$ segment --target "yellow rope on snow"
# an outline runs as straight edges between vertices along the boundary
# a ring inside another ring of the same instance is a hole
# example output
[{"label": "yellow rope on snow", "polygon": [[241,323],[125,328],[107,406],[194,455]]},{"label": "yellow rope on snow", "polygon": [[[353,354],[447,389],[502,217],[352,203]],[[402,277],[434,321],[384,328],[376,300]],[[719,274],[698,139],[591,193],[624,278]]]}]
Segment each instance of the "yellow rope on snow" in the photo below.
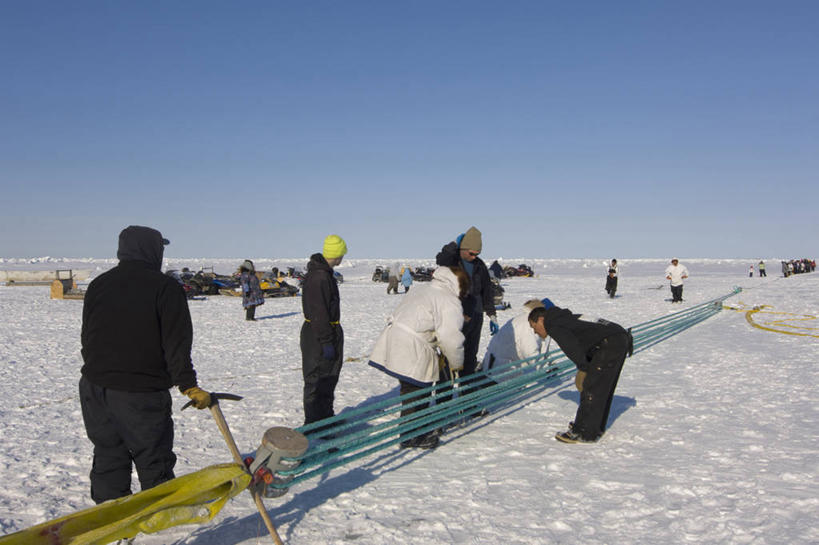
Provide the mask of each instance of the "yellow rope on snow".
[{"label": "yellow rope on snow", "polygon": [[[793,331],[785,331],[777,328],[787,328],[814,331],[819,329],[816,327],[809,327],[802,325],[796,325],[787,322],[800,321],[804,322],[807,321],[816,320],[816,316],[804,314],[795,314],[791,313],[767,310],[774,308],[769,305],[761,305],[748,308],[744,303],[740,302],[740,308],[723,305],[724,309],[740,312],[745,312],[746,321],[752,326],[763,330],[790,335],[819,338],[819,335],[808,333],[804,333]],[[776,319],[759,324],[755,321],[754,316],[759,314],[774,314],[779,315],[792,316],[792,318],[780,319]],[[765,327],[767,326],[775,326],[775,327]]]}]

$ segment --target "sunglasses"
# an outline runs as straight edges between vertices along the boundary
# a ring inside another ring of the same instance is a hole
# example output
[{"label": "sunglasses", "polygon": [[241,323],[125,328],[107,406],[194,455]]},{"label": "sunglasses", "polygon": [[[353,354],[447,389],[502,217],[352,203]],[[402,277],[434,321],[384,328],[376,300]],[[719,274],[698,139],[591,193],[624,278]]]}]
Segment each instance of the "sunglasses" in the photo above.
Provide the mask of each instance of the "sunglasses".
[{"label": "sunglasses", "polygon": [[478,252],[471,251],[467,251],[468,255],[475,257],[479,256],[480,253]]}]

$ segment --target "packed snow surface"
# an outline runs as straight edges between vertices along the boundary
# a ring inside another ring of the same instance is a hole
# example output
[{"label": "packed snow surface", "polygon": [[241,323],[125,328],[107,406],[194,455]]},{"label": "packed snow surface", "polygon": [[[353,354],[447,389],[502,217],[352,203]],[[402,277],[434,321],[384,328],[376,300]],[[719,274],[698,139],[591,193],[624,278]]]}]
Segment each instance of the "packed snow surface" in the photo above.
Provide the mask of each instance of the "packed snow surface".
[{"label": "packed snow surface", "polygon": [[[270,514],[286,544],[438,544],[819,543],[819,414],[817,368],[819,357],[819,272],[782,278],[778,260],[768,260],[768,278],[748,277],[749,259],[681,259],[692,275],[685,283],[684,305],[672,305],[665,275],[666,259],[621,260],[618,296],[610,300],[604,291],[606,259],[506,259],[503,265],[530,264],[538,276],[503,280],[510,309],[498,313],[501,324],[519,313],[525,299],[548,296],[558,305],[632,326],[728,293],[737,285],[745,290],[725,302],[731,308],[627,360],[614,400],[608,431],[597,445],[566,445],[552,439],[574,416],[578,399],[571,380],[447,434],[435,451],[389,449],[293,487],[283,498],[265,500]],[[0,532],[4,534],[93,505],[88,491],[92,449],[84,433],[77,391],[81,363],[80,338],[82,300],[49,300],[47,287],[0,287],[0,434]],[[203,388],[244,395],[242,402],[221,404],[241,451],[253,453],[267,427],[302,425],[300,351],[301,297],[270,299],[257,312],[258,322],[246,322],[238,298],[215,296],[189,302],[194,325],[194,362]],[[386,394],[397,395],[397,382],[367,365],[369,351],[401,295],[386,295],[386,284],[371,281],[373,268],[397,261],[348,259],[337,270],[345,276],[341,289],[346,361],[337,391],[336,412]],[[234,498],[211,523],[138,536],[139,544],[217,545],[270,543],[249,493]],[[174,390],[178,476],[232,458],[208,411],[178,411],[187,399]],[[0,269],[92,269],[92,277],[116,264],[116,260],[40,258],[36,260],[2,259]],[[213,266],[217,272],[232,273],[242,259],[170,259],[166,268]],[[304,267],[306,260],[256,260],[257,269]],[[753,328],[745,311],[763,305],[752,321],[769,329]],[[490,340],[485,326],[479,358]],[[413,266],[433,264],[418,260],[400,260]]]}]

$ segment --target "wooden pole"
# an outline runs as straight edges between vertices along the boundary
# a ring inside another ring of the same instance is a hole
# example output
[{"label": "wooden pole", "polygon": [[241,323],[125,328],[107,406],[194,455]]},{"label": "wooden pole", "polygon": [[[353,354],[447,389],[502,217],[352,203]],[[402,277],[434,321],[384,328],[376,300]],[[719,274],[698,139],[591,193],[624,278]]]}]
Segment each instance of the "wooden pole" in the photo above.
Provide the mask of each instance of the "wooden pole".
[{"label": "wooden pole", "polygon": [[[233,437],[230,431],[217,400],[209,407],[217,425],[235,461],[243,467],[245,467],[244,461]],[[272,522],[260,496],[256,490],[250,490],[260,515],[276,545],[284,545],[278,534],[276,529]]]}]

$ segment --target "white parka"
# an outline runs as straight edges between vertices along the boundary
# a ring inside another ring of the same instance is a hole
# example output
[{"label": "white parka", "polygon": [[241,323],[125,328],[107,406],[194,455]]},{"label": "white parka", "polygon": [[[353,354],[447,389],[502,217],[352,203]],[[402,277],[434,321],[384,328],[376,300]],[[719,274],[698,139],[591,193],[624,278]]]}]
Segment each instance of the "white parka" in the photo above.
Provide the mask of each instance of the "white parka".
[{"label": "white parka", "polygon": [[[497,334],[492,337],[482,364],[483,371],[491,373],[490,361],[493,369],[518,360],[534,356],[540,353],[542,344],[542,339],[534,333],[528,321],[529,309],[506,322],[500,329]],[[508,370],[504,368],[501,372]]]},{"label": "white parka", "polygon": [[683,285],[684,277],[690,276],[686,267],[678,263],[677,265],[670,265],[666,268],[665,272],[667,278],[670,277],[670,286],[676,286]]},{"label": "white parka", "polygon": [[463,324],[463,314],[457,277],[446,267],[440,267],[434,271],[430,285],[419,286],[408,292],[391,316],[388,324],[377,340],[370,357],[370,365],[399,379],[421,386],[428,386],[437,380],[439,373],[436,346],[454,367],[462,367],[464,358],[464,337],[461,331]]}]

